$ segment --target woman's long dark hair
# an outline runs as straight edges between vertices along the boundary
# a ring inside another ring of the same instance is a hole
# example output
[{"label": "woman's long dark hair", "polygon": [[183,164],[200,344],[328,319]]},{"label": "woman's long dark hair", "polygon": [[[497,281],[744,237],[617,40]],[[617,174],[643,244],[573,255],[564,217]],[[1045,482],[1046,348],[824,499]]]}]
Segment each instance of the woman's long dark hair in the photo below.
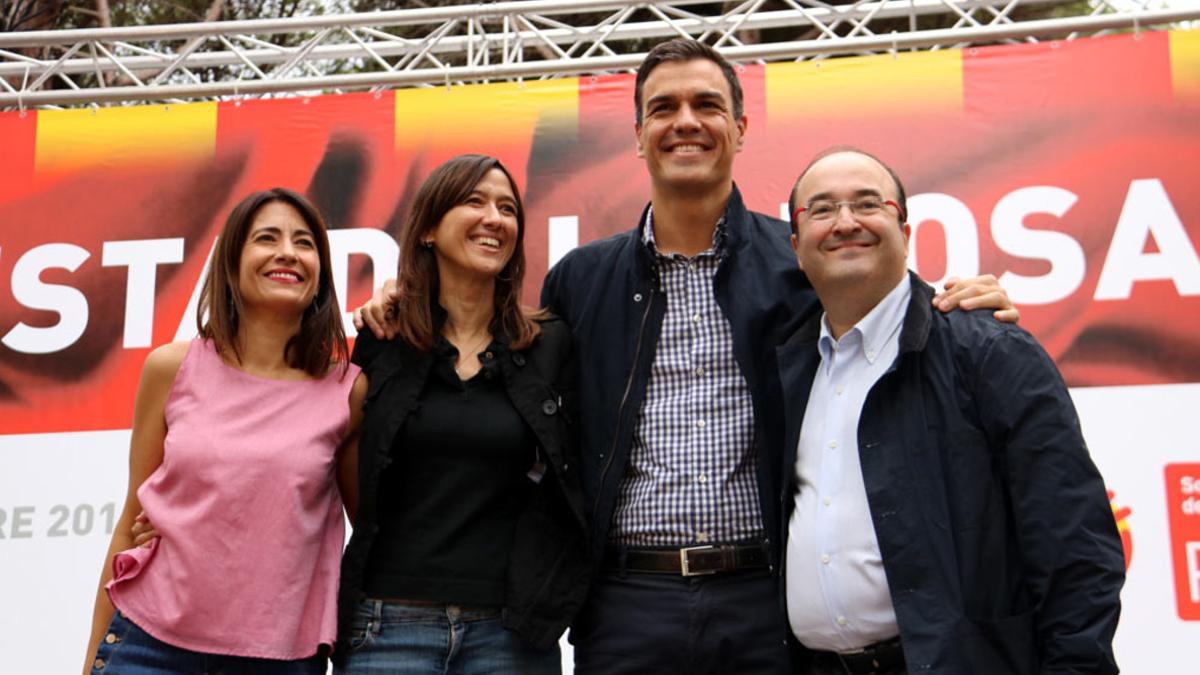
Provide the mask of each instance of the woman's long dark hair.
[{"label": "woman's long dark hair", "polygon": [[543,313],[524,309],[518,301],[525,271],[524,249],[525,213],[519,190],[511,174],[501,162],[493,157],[475,154],[466,154],[452,158],[435,169],[421,185],[399,233],[400,258],[397,285],[400,295],[398,303],[398,331],[403,340],[419,350],[427,352],[432,349],[436,338],[430,302],[435,302],[438,289],[437,264],[433,250],[421,245],[422,238],[435,228],[447,212],[464,202],[488,172],[497,168],[507,177],[516,202],[517,238],[511,257],[495,280],[493,325],[505,335],[514,349],[523,349],[532,344],[541,333],[537,320]]},{"label": "woman's long dark hair", "polygon": [[348,365],[348,351],[339,304],[336,297],[332,276],[327,228],[318,210],[303,196],[285,188],[278,187],[249,194],[231,210],[220,234],[199,299],[196,318],[199,335],[213,341],[218,349],[232,354],[239,363],[241,359],[237,338],[244,303],[239,284],[241,254],[251,227],[260,210],[269,203],[280,202],[294,207],[311,231],[317,248],[320,264],[317,292],[312,304],[305,309],[300,329],[286,344],[284,357],[289,366],[302,370],[314,377],[324,377],[333,362],[340,363],[343,375]]}]

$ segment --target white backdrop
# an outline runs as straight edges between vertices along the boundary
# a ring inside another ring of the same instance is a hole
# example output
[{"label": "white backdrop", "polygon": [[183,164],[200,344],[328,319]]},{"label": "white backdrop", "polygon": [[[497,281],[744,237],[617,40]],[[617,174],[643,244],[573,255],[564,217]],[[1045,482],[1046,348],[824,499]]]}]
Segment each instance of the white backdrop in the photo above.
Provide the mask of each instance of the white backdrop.
[{"label": "white backdrop", "polygon": [[[4,609],[0,614],[0,653],[4,654],[0,673],[76,673],[83,662],[95,589],[108,538],[107,526],[117,517],[124,492],[128,431],[123,431],[0,436],[0,588]],[[1072,391],[1094,459],[1102,471],[1117,506],[1132,509],[1126,520],[1133,540],[1133,555],[1123,596],[1123,612],[1116,640],[1117,658],[1124,672],[1138,674],[1193,672],[1186,665],[1187,647],[1195,637],[1195,627],[1179,619],[1176,607],[1177,582],[1187,588],[1189,580],[1173,578],[1171,565],[1164,469],[1167,464],[1195,462],[1199,459],[1193,416],[1200,410],[1200,384],[1089,388]],[[569,644],[563,662],[570,664]]]}]

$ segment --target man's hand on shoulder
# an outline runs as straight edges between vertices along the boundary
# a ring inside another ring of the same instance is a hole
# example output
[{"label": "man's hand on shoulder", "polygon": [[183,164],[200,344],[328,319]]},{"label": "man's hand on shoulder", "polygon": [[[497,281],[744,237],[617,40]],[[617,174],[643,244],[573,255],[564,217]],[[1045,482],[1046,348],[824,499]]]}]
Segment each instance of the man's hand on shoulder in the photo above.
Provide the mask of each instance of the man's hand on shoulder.
[{"label": "man's hand on shoulder", "polygon": [[397,333],[398,327],[396,307],[399,297],[395,278],[389,278],[367,303],[353,311],[353,322],[357,330],[361,331],[368,327],[377,338],[391,340]]},{"label": "man's hand on shoulder", "polygon": [[1019,321],[1020,315],[1019,311],[1013,304],[1006,291],[999,284],[994,275],[986,274],[966,279],[951,277],[945,282],[943,291],[936,294],[933,299],[933,305],[941,311],[948,312],[956,307],[965,310],[994,309],[993,315],[997,320],[1008,323],[1015,323]]}]

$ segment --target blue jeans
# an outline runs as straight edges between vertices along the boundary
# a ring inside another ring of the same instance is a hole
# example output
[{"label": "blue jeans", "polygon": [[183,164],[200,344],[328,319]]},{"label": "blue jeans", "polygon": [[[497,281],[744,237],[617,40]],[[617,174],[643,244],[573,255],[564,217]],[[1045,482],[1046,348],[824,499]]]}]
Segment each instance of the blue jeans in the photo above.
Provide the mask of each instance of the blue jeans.
[{"label": "blue jeans", "polygon": [[428,605],[395,603],[368,599],[358,605],[350,630],[351,639],[344,668],[335,668],[335,674],[355,675],[403,673],[407,674],[482,675],[488,674],[557,675],[561,674],[561,656],[557,646],[545,651],[536,649],[520,637],[501,626],[499,609],[471,609],[453,605]]},{"label": "blue jeans", "polygon": [[322,675],[326,672],[327,660],[323,655],[294,660],[279,660],[208,654],[178,648],[154,638],[117,611],[114,615],[105,636],[101,641],[92,664],[91,675],[158,675],[171,674],[272,675]]}]

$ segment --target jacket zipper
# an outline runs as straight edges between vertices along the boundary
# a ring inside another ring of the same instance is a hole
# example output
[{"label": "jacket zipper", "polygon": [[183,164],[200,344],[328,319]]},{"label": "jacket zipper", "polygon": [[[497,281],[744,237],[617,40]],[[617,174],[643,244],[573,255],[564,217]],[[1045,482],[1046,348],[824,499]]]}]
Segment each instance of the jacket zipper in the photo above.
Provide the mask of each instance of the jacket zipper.
[{"label": "jacket zipper", "polygon": [[639,364],[645,329],[649,314],[652,308],[653,297],[657,283],[657,273],[654,285],[649,289],[646,299],[646,306],[640,323],[637,342],[632,366],[628,376],[626,386],[619,406],[616,422],[616,431],[610,451],[602,468],[598,487],[592,510],[593,517],[597,516],[599,504],[602,495],[606,477],[611,467],[620,438],[620,426],[624,408],[628,400]]}]

